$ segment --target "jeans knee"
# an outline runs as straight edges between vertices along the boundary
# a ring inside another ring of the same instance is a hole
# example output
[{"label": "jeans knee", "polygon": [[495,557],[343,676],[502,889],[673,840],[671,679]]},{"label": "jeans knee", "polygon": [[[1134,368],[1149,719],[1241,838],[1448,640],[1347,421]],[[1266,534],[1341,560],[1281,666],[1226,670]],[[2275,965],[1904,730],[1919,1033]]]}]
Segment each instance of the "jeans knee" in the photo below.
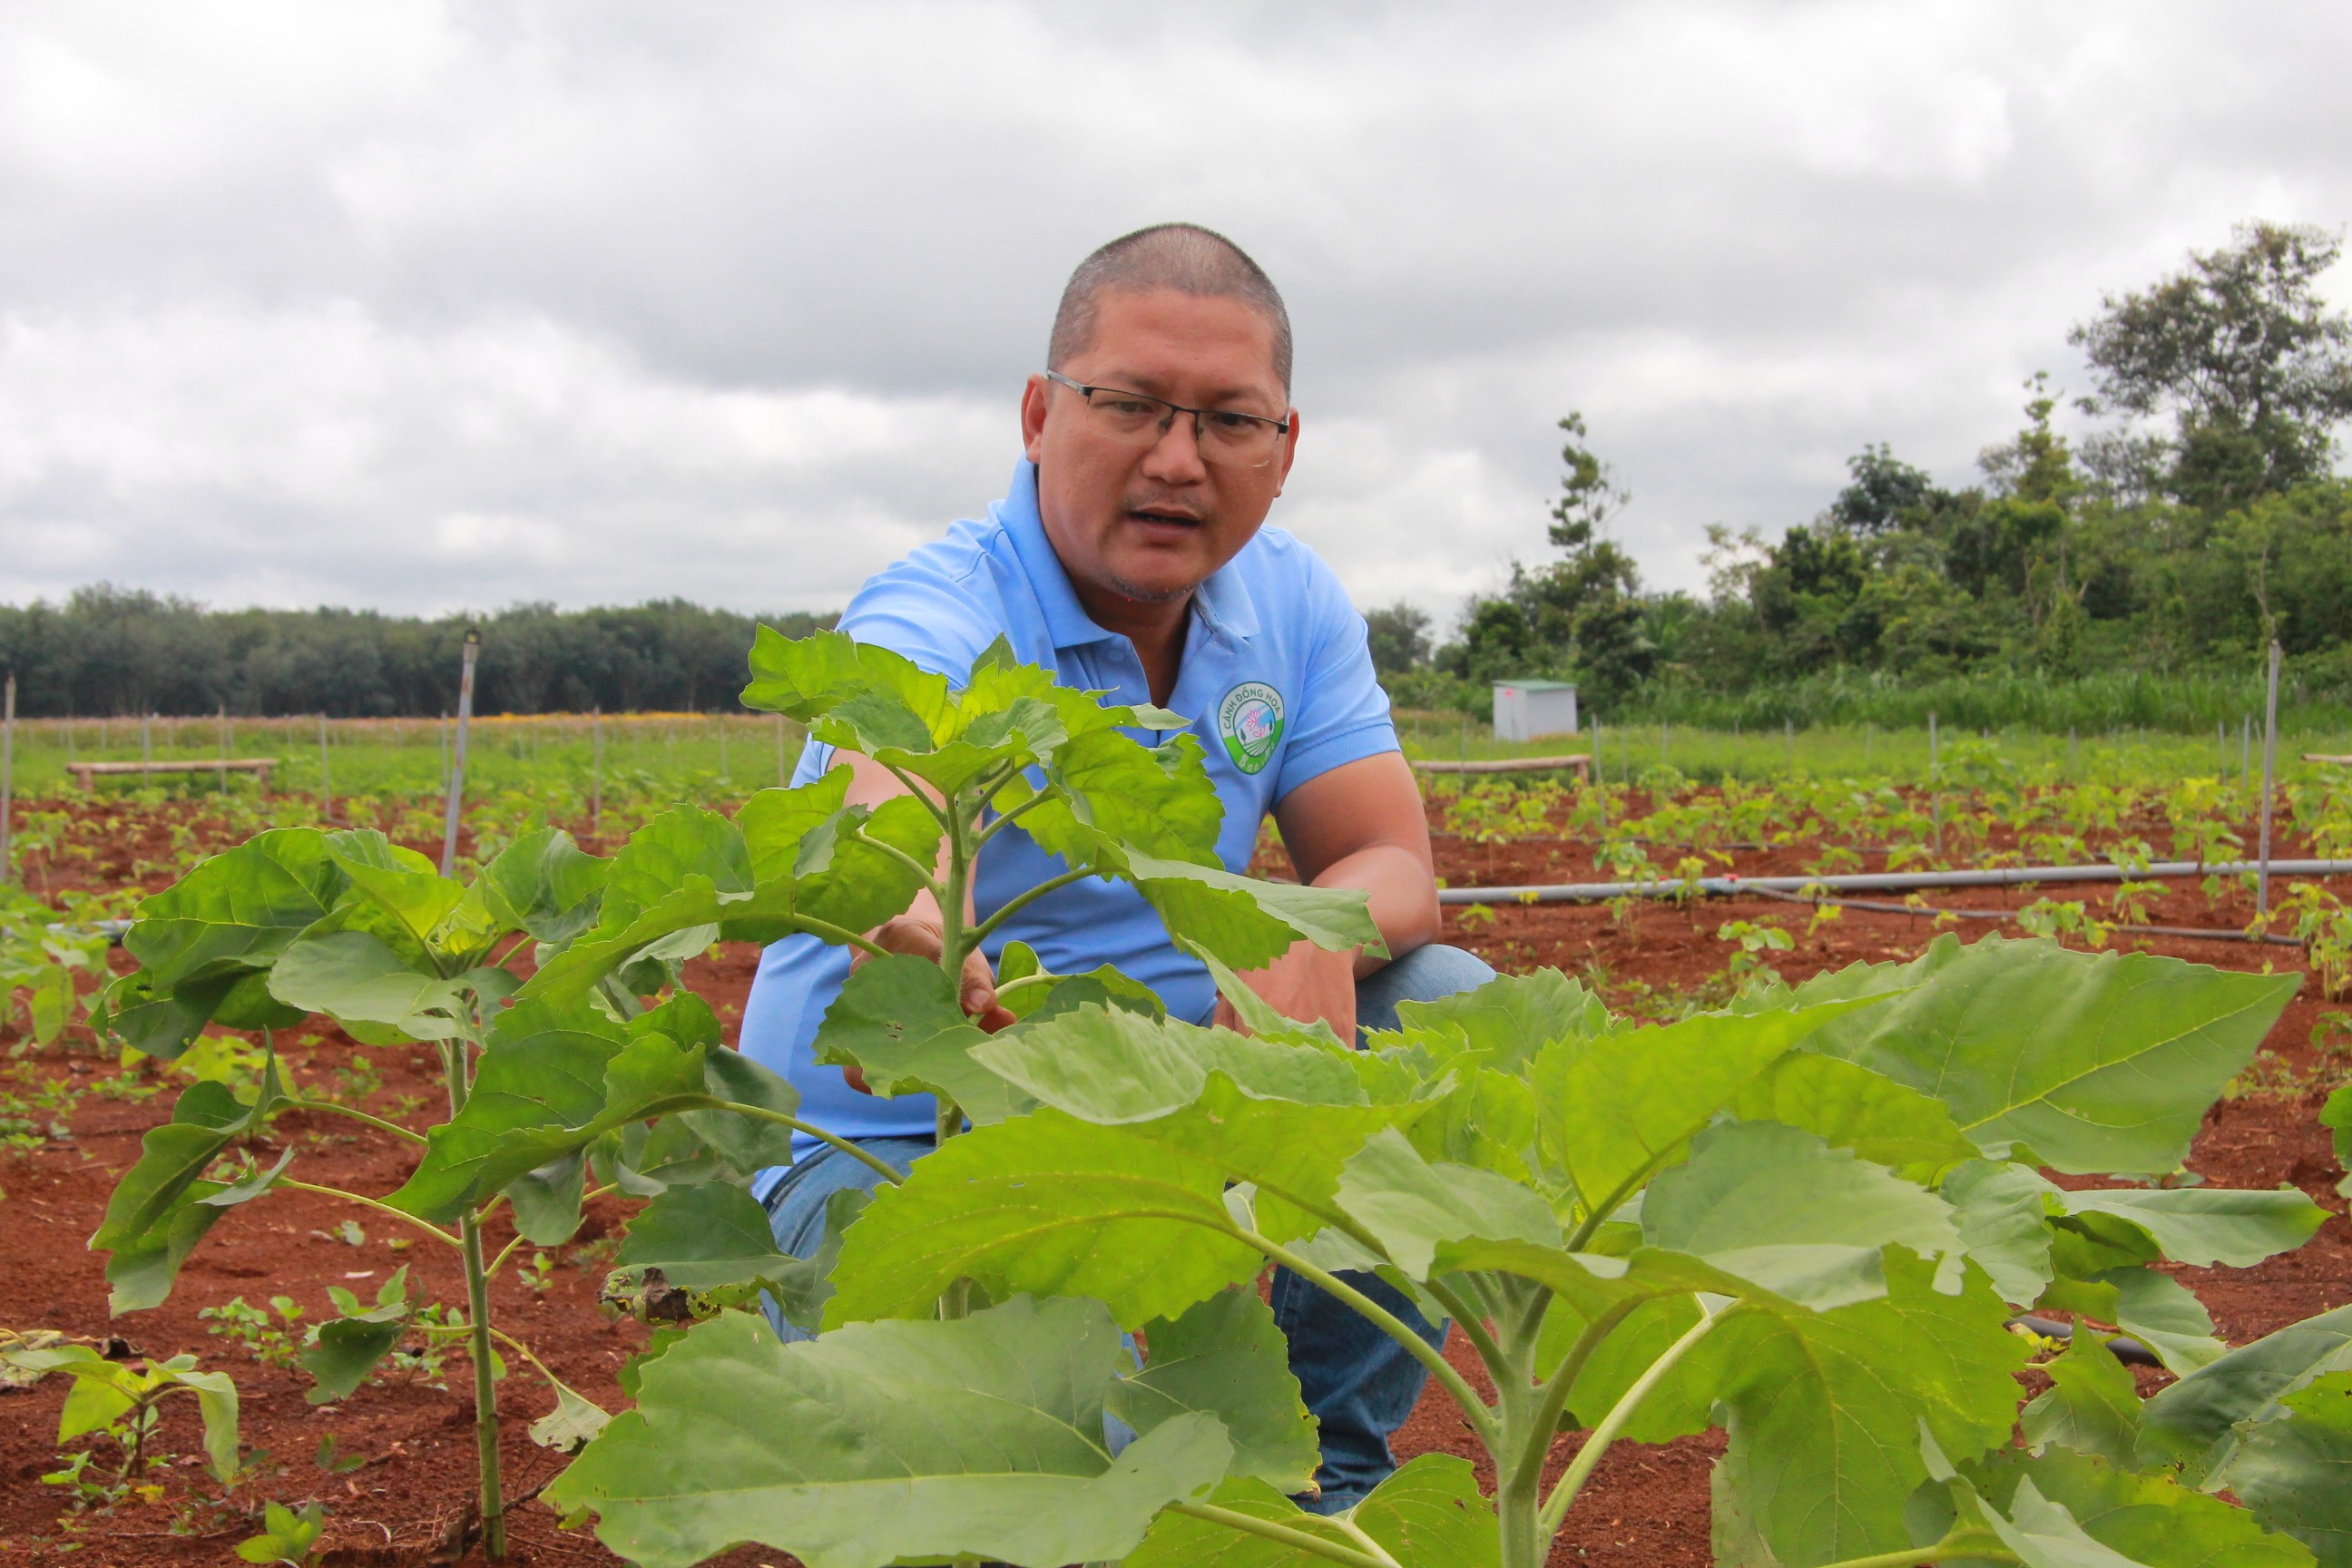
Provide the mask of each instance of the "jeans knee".
[{"label": "jeans knee", "polygon": [[1406,1002],[1433,1002],[1482,986],[1496,977],[1496,972],[1477,955],[1446,943],[1430,943],[1407,952],[1359,982],[1357,991],[1359,1029],[1393,1030],[1399,1026],[1397,1005]]}]

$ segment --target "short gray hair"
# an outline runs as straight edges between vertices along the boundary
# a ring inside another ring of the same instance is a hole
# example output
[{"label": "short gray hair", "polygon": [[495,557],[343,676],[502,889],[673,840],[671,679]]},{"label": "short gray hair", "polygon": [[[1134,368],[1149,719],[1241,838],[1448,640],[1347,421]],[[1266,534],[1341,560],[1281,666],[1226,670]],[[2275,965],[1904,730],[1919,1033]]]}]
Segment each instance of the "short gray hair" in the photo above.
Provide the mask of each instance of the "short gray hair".
[{"label": "short gray hair", "polygon": [[1194,296],[1236,299],[1265,318],[1274,329],[1273,366],[1286,395],[1291,381],[1293,349],[1291,326],[1283,300],[1265,272],[1234,243],[1214,231],[1189,223],[1165,223],[1143,228],[1105,244],[1081,262],[1066,286],[1055,315],[1047,356],[1048,368],[1060,371],[1070,358],[1085,352],[1094,340],[1098,297],[1107,290],[1144,291],[1168,289]]}]

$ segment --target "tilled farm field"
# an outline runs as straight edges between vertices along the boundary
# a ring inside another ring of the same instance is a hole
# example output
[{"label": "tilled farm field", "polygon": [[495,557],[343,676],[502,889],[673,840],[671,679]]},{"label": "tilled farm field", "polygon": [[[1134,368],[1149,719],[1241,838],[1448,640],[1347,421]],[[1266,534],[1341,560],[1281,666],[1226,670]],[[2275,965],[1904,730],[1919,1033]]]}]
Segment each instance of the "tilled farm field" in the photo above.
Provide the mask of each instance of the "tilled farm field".
[{"label": "tilled farm field", "polygon": [[[437,1247],[405,1246],[397,1224],[306,1193],[281,1191],[205,1240],[165,1306],[110,1319],[100,1258],[85,1249],[112,1186],[186,1079],[160,1063],[126,1068],[75,1028],[56,1045],[0,1058],[8,1152],[0,1155],[0,1328],[61,1331],[125,1358],[193,1353],[237,1380],[249,1472],[226,1499],[204,1474],[193,1402],[166,1402],[157,1442],[177,1459],[112,1507],[75,1509],[70,1487],[43,1481],[63,1464],[56,1436],[66,1380],[0,1392],[0,1556],[28,1563],[214,1563],[229,1561],[263,1500],[326,1503],[328,1563],[415,1564],[467,1560],[473,1412],[463,1353],[409,1356],[345,1401],[315,1407],[288,1358],[336,1286],[368,1296],[405,1266],[413,1298],[463,1302],[458,1269]],[[1792,981],[1851,963],[1908,959],[1955,924],[1963,941],[2021,931],[2013,922],[1847,909],[1829,920],[1786,900],[1753,899],[1448,910],[1446,937],[1510,972],[1553,965],[1596,986],[1617,1010],[1663,1018],[1728,995],[1744,949],[1732,925],[1787,933],[1751,955]],[[2348,1074],[2327,1016],[2344,1013],[2308,978],[2256,1062],[2199,1133],[2189,1168],[2220,1185],[2298,1187],[2336,1215],[2308,1246],[2249,1269],[2174,1269],[2207,1304],[2224,1340],[2240,1344],[2294,1320],[2352,1302],[2352,1236],[2319,1101]],[[518,1256],[492,1287],[502,1320],[560,1378],[607,1408],[625,1405],[617,1377],[648,1331],[597,1302],[614,1241],[634,1205],[602,1197],[572,1243]],[[1555,1564],[1703,1565],[1713,1436],[1612,1451],[1554,1553]],[[160,889],[193,857],[237,840],[257,825],[208,816],[202,800],[147,807],[50,805],[57,828],[22,879],[53,897]],[[427,1047],[362,1047],[317,1017],[280,1047],[296,1086],[405,1125],[425,1125],[440,1080]],[[1571,831],[1460,837],[1460,814],[1433,802],[1440,873],[1452,887],[1607,879],[1591,838]],[[266,1163],[290,1150],[307,1180],[380,1193],[398,1184],[410,1156],[394,1138],[334,1116],[283,1113],[250,1151]],[[2068,891],[2093,919],[2116,918],[2108,944],[2235,969],[2301,969],[2300,948],[2135,935],[2110,891]],[[2179,883],[2137,900],[2141,923],[2231,931],[2252,913],[2242,889]],[[564,1531],[551,1510],[527,1503],[512,1515],[516,1563],[614,1563],[586,1531]],[[696,963],[689,976],[732,1032],[748,991],[756,952],[730,945]],[[1401,1436],[1400,1452],[1476,1453],[1448,1399],[1433,1390]],[[1820,868],[1813,849],[1726,847],[1708,866],[1750,875]],[[528,1496],[561,1466],[514,1423],[506,1447],[509,1491]],[[2037,891],[1987,889],[1929,896],[1931,905],[1990,912],[2026,910]],[[515,1376],[503,1388],[526,1417],[551,1402],[535,1381]],[[1992,830],[1979,853],[2023,853],[2017,833]],[[1452,1359],[1476,1382],[1481,1374],[1457,1336]],[[2277,854],[2311,854],[2307,840],[2283,834]],[[756,1549],[727,1560],[745,1564],[787,1561]],[[1575,1452],[1573,1439],[1558,1446],[1555,1475]],[[261,1316],[222,1317],[234,1300]],[[1261,873],[1286,868],[1271,850]],[[2143,1394],[2164,1374],[2141,1372]]]}]

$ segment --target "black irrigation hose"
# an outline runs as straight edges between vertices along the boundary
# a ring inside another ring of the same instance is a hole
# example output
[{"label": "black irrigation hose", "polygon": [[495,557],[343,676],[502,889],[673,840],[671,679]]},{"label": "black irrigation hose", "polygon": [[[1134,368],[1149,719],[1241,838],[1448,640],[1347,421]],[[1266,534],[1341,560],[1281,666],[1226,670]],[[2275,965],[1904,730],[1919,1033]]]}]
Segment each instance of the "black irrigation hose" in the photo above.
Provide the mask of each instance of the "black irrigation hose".
[{"label": "black irrigation hose", "polygon": [[[2129,1365],[2161,1367],[2160,1360],[2147,1344],[2128,1336],[2117,1335],[2105,1340],[2106,1348],[2121,1362]],[[2071,1342],[2076,1325],[2032,1315],[2024,1315],[2008,1320],[2009,1326],[2025,1328],[2044,1338]]]},{"label": "black irrigation hose", "polygon": [[[1930,919],[1946,917],[2012,922],[2019,919],[2020,910],[1935,908],[1874,900],[1849,900],[1790,893],[1772,889],[1756,888],[1749,890],[1762,897],[1816,907],[1826,905],[1838,908],[1901,914]],[[2306,945],[2303,938],[2266,933],[2257,936],[2244,931],[2212,928],[2186,928],[2116,923],[2113,929],[2117,934],[2264,943],[2299,948]]]},{"label": "black irrigation hose", "polygon": [[[1634,881],[1440,889],[1442,905],[1517,903],[1602,902],[1626,897],[1680,900],[1696,896],[1746,897],[1766,889],[1810,894],[1836,894],[1853,891],[1906,891],[1941,889],[2189,878],[2256,872],[2262,863],[2252,861],[2214,862],[2167,861],[2129,868],[2108,863],[1918,872],[1743,877],[1654,878]],[[2352,859],[2273,859],[2267,866],[2272,876],[2312,877],[2352,876]]]}]

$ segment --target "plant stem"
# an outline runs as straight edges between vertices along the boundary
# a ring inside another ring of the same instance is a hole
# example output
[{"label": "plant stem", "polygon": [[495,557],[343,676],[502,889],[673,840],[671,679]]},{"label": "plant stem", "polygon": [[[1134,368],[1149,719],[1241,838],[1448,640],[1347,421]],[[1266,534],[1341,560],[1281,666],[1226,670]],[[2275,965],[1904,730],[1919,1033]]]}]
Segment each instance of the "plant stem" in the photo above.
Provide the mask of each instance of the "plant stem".
[{"label": "plant stem", "polygon": [[1050,878],[1008,900],[988,918],[979,923],[974,931],[975,943],[992,934],[1009,918],[1031,903],[1066,886],[1098,875],[1094,869],[1082,868]]},{"label": "plant stem", "polygon": [[1950,1557],[1964,1557],[1969,1560],[2016,1564],[2022,1561],[1989,1531],[1972,1526],[1955,1530],[1942,1540],[1928,1546],[1911,1548],[1837,1562],[1823,1568],[1913,1568]]},{"label": "plant stem", "polygon": [[[1598,1345],[1643,1301],[1631,1300],[1616,1305],[1588,1324],[1546,1386],[1516,1460],[1516,1476],[1531,1489],[1539,1486],[1541,1468],[1578,1376]],[[1498,1468],[1507,1457],[1497,1456]]]},{"label": "plant stem", "polygon": [[1496,1435],[1493,1411],[1444,1357],[1389,1310],[1335,1276],[1256,1232],[1229,1225],[1228,1233],[1337,1298],[1370,1321],[1422,1363],[1454,1399],[1473,1428],[1491,1450]]},{"label": "plant stem", "polygon": [[1400,1568],[1392,1557],[1371,1542],[1377,1555],[1325,1540],[1306,1531],[1214,1505],[1179,1501],[1169,1504],[1171,1511],[1249,1533],[1356,1568]]},{"label": "plant stem", "polygon": [[561,1384],[561,1380],[522,1342],[509,1333],[493,1329],[493,1336],[527,1362],[551,1384]]},{"label": "plant stem", "polygon": [[479,1482],[479,1500],[485,1555],[496,1561],[506,1554],[498,1417],[488,1278],[484,1268],[479,1232],[475,1217],[470,1213],[460,1218],[461,1256],[465,1268],[471,1332],[468,1349],[473,1364]]},{"label": "plant stem", "polygon": [[882,852],[887,856],[902,863],[917,874],[921,888],[930,892],[936,900],[940,897],[940,889],[932,876],[932,868],[925,867],[913,857],[894,846],[868,836],[861,826],[852,830],[851,837],[856,840]]},{"label": "plant stem", "polygon": [[1026,988],[1041,985],[1049,985],[1065,977],[1042,972],[1000,985],[997,993],[1000,1005],[1008,996]]},{"label": "plant stem", "polygon": [[[1066,798],[1066,793],[1057,786],[1050,784],[1046,788],[1038,791],[1029,798],[1007,811],[1002,812],[977,834],[974,840],[975,850],[988,842],[997,834],[1031,810],[1049,800]],[[995,794],[992,788],[988,795]]]},{"label": "plant stem", "polygon": [[[470,1210],[460,1216],[458,1237],[467,1286],[470,1332],[468,1349],[474,1373],[479,1508],[484,1554],[494,1562],[507,1555],[488,1284],[484,1266],[478,1213]],[[462,1038],[443,1043],[442,1053],[453,1120],[463,1111],[470,1091],[469,1041]]]},{"label": "plant stem", "polygon": [[1542,1508],[1538,1524],[1547,1539],[1556,1529],[1610,1446],[1630,1422],[1643,1400],[1679,1360],[1736,1309],[1711,1314],[1701,1301],[1699,1320],[1640,1375],[1591,1433]]},{"label": "plant stem", "polygon": [[461,1247],[460,1237],[407,1213],[371,1197],[341,1189],[305,1183],[289,1177],[279,1177],[274,1185],[331,1196],[363,1205],[396,1219],[453,1247]]},{"label": "plant stem", "polygon": [[802,930],[835,944],[856,947],[872,957],[888,957],[888,951],[864,935],[811,916],[796,914],[791,917],[794,924]]},{"label": "plant stem", "polygon": [[1507,1363],[1505,1352],[1489,1332],[1481,1314],[1443,1281],[1433,1279],[1423,1286],[1461,1328],[1483,1363],[1499,1384]]},{"label": "plant stem", "polygon": [[[717,1101],[715,1108],[768,1121],[810,1135],[867,1165],[891,1184],[899,1184],[905,1179],[899,1172],[853,1142],[794,1117],[761,1107],[739,1102]],[[591,1196],[613,1190],[608,1187],[583,1195],[583,1203]]]},{"label": "plant stem", "polygon": [[406,1128],[362,1110],[333,1101],[289,1097],[279,1100],[281,1109],[317,1111],[344,1116],[419,1144],[428,1142],[425,1137]]}]

